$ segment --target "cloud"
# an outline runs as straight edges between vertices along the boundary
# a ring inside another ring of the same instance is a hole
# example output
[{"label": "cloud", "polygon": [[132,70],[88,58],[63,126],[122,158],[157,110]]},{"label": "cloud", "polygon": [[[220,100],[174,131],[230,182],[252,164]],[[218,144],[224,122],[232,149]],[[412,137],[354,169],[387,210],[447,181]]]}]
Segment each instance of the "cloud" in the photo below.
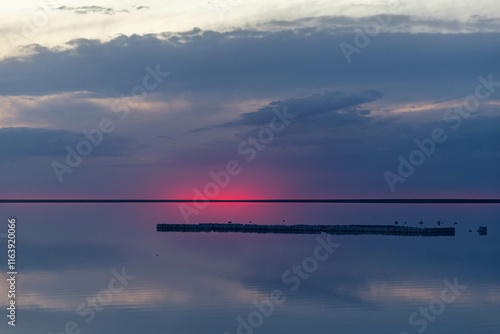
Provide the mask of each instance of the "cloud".
[{"label": "cloud", "polygon": [[500,59],[491,55],[500,53],[500,44],[495,42],[500,34],[429,34],[387,33],[379,35],[348,64],[338,45],[343,42],[354,44],[355,33],[334,34],[310,28],[302,28],[275,32],[265,32],[253,30],[235,30],[223,33],[196,29],[187,32],[143,35],[121,36],[107,42],[84,39],[73,40],[63,49],[49,49],[42,46],[32,46],[33,54],[25,58],[11,58],[0,62],[0,91],[2,95],[44,95],[64,92],[87,91],[106,96],[128,95],[135,86],[139,84],[147,73],[145,67],[159,65],[162,71],[172,73],[157,90],[173,96],[182,93],[204,93],[213,95],[218,91],[218,95],[253,98],[281,96],[289,90],[301,94],[308,94],[322,90],[355,90],[376,89],[387,95],[415,93],[421,97],[445,99],[462,97],[470,94],[477,76],[492,73],[497,76]]},{"label": "cloud", "polygon": [[334,115],[333,124],[336,122],[344,124],[366,122],[366,117],[361,116],[361,114],[351,110],[342,114],[338,111],[348,108],[351,108],[364,103],[371,102],[382,96],[380,92],[371,90],[358,93],[346,93],[339,91],[327,92],[322,94],[318,93],[304,98],[293,98],[280,101],[274,101],[254,112],[248,112],[240,115],[240,119],[216,125],[216,127],[251,126],[257,126],[267,124],[275,115],[273,111],[276,109],[282,111],[285,107],[287,112],[300,118],[303,118],[335,111]]},{"label": "cloud", "polygon": [[291,29],[312,28],[329,31],[335,33],[350,33],[357,29],[363,30],[368,26],[373,26],[375,23],[380,32],[403,33],[418,33],[445,34],[489,32],[500,32],[500,18],[488,18],[483,16],[475,15],[470,16],[467,20],[453,19],[444,19],[421,17],[406,15],[398,15],[385,13],[380,15],[359,17],[343,16],[327,16],[305,17],[294,20],[274,20],[256,25],[256,29],[262,29],[274,31],[286,29]]},{"label": "cloud", "polygon": [[95,13],[109,15],[113,15],[116,13],[124,13],[122,12],[128,13],[129,11],[125,9],[123,10],[116,10],[112,8],[108,7],[94,6],[88,6],[72,7],[62,6],[57,8],[57,10],[73,11],[75,14],[79,14],[83,15],[91,13]]},{"label": "cloud", "polygon": [[[18,127],[16,128],[4,128],[0,129],[0,162],[7,161],[14,161],[30,157],[53,156],[65,156],[67,153],[65,148],[68,144],[74,148],[79,141],[86,139],[84,135],[79,133],[61,130],[51,130],[39,128],[28,128]],[[96,148],[92,154],[95,156],[116,156],[120,155],[129,148],[130,140],[110,134],[103,140],[101,145]]]}]

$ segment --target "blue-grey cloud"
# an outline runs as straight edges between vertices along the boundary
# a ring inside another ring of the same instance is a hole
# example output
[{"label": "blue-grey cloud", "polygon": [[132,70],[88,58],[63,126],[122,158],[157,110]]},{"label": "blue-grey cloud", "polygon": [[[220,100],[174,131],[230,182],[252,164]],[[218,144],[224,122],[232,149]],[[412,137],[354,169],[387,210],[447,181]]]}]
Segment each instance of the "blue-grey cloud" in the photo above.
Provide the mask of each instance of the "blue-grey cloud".
[{"label": "blue-grey cloud", "polygon": [[[75,149],[78,142],[87,138],[81,133],[59,130],[53,130],[38,128],[32,128],[18,127],[16,128],[0,128],[0,162],[7,161],[14,161],[30,157],[55,156],[64,156],[68,153],[65,149],[68,144]],[[102,142],[93,152],[93,156],[116,156],[120,155],[125,151],[130,148],[130,140],[111,134],[107,134]]]},{"label": "blue-grey cloud", "polygon": [[[280,101],[274,101],[254,112],[248,112],[240,115],[240,119],[218,125],[218,127],[247,126],[257,126],[267,124],[275,115],[273,110],[283,110],[284,108],[295,117],[301,118],[337,111],[344,109],[353,107],[364,103],[371,102],[382,96],[380,92],[371,90],[358,93],[347,93],[339,91],[327,92],[322,94],[318,93],[304,98],[293,98]],[[362,123],[366,122],[367,118],[355,111],[349,110],[349,112],[343,113],[334,113],[335,117],[331,121],[333,126]]]},{"label": "blue-grey cloud", "polygon": [[383,33],[372,39],[368,46],[352,56],[352,63],[348,64],[339,46],[342,42],[354,44],[355,32],[336,33],[312,28],[301,28],[271,32],[248,30],[237,30],[226,32],[202,31],[198,29],[183,33],[174,33],[122,36],[107,42],[82,39],[70,41],[71,50],[50,49],[39,46],[31,47],[34,54],[25,59],[8,59],[0,62],[0,91],[2,95],[41,95],[61,92],[88,91],[103,95],[115,96],[130,94],[133,87],[139,84],[147,73],[145,67],[159,64],[161,69],[171,74],[158,90],[168,94],[203,92],[218,95],[255,98],[292,90],[310,93],[321,90],[355,90],[376,89],[388,95],[413,93],[415,98],[455,98],[470,95],[476,76],[491,73],[498,77],[500,61],[495,55],[500,53],[500,44],[495,42],[500,38],[498,33],[444,34]]}]

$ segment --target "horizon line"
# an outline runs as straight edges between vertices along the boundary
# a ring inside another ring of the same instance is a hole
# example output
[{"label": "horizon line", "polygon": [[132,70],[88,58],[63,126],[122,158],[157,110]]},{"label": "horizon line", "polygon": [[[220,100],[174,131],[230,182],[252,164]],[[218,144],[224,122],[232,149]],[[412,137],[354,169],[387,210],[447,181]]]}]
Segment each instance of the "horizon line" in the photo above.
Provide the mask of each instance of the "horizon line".
[{"label": "horizon line", "polygon": [[494,198],[473,199],[455,198],[427,198],[405,199],[342,199],[325,198],[321,199],[207,199],[203,200],[185,199],[0,199],[0,204],[44,204],[87,203],[192,203],[282,203],[304,203],[361,204],[500,204],[500,199]]}]

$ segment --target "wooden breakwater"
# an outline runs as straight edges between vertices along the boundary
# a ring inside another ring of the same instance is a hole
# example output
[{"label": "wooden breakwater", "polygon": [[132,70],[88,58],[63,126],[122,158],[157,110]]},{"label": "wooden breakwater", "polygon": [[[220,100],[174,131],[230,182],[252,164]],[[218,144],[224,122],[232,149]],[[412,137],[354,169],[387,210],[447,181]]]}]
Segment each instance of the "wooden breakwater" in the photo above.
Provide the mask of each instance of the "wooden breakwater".
[{"label": "wooden breakwater", "polygon": [[455,236],[455,228],[427,228],[384,225],[289,225],[269,225],[247,224],[218,224],[202,223],[200,224],[157,224],[157,232],[228,232],[251,233],[297,234],[317,234],[324,233],[340,235],[386,235],[409,236]]}]

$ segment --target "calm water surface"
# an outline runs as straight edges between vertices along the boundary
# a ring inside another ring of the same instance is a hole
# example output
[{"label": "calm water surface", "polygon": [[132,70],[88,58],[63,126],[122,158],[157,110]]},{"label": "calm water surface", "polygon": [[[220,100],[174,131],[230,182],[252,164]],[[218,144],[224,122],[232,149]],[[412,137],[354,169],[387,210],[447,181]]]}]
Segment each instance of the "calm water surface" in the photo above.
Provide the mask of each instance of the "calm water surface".
[{"label": "calm water surface", "polygon": [[[15,329],[8,328],[5,320],[0,324],[1,332],[44,334],[77,333],[182,333],[263,333],[500,333],[500,233],[500,205],[366,205],[212,204],[191,218],[191,222],[282,224],[326,224],[395,224],[410,226],[438,227],[438,219],[447,227],[456,227],[456,237],[331,236],[331,242],[338,244],[331,255],[319,247],[318,236],[328,243],[325,235],[272,235],[264,234],[168,233],[156,232],[156,223],[184,223],[177,205],[138,204],[134,205],[13,205],[0,207],[5,233],[8,217],[17,217],[18,261],[18,324]],[[6,291],[6,259],[2,268],[1,290]],[[488,235],[480,236],[476,231],[479,226],[488,226]],[[3,310],[8,305],[6,295],[0,297]],[[6,243],[3,237],[1,245],[6,258]],[[274,305],[269,302],[273,290],[276,296]],[[316,252],[324,261],[312,260]]]}]

